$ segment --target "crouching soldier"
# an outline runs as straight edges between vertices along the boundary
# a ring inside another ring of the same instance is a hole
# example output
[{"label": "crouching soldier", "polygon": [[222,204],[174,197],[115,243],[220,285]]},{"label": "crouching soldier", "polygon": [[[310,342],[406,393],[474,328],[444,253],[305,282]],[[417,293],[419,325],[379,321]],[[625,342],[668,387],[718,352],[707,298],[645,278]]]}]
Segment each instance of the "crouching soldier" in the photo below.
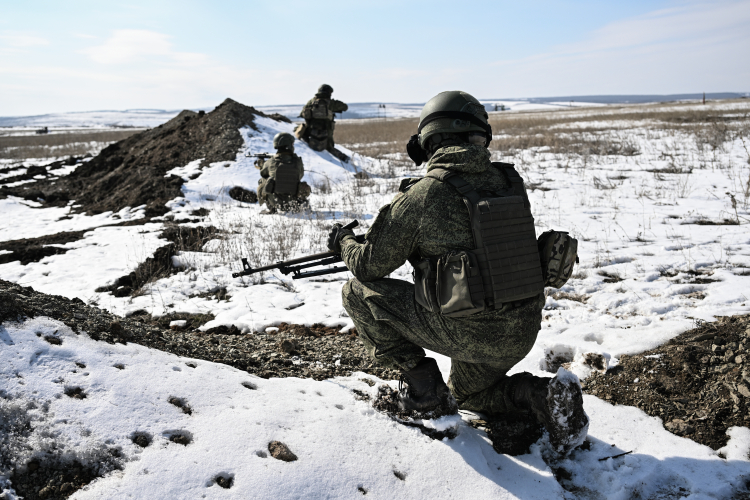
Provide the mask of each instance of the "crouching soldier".
[{"label": "crouching soldier", "polygon": [[273,147],[277,150],[276,154],[261,164],[261,160],[257,161],[255,165],[260,171],[261,178],[258,187],[258,197],[260,205],[265,203],[268,208],[267,213],[274,213],[279,210],[298,210],[306,204],[311,192],[310,186],[305,182],[300,182],[304,175],[304,166],[301,158],[294,153],[294,137],[288,133],[278,133],[273,140]]},{"label": "crouching soldier", "polygon": [[330,85],[322,84],[319,88],[314,98],[309,100],[304,106],[299,116],[305,120],[305,124],[296,131],[297,137],[304,140],[314,151],[328,151],[333,155],[343,161],[348,161],[349,157],[336,149],[334,143],[335,113],[340,113],[348,110],[348,104],[331,97],[333,89]]},{"label": "crouching soldier", "polygon": [[[433,413],[438,408],[457,408],[484,413],[494,422],[532,421],[549,431],[551,445],[563,454],[583,443],[589,424],[584,410],[581,389],[576,376],[564,371],[554,378],[540,378],[525,372],[508,376],[507,372],[530,352],[541,327],[545,285],[529,201],[521,178],[510,164],[491,162],[488,148],[492,134],[484,106],[468,93],[455,91],[439,93],[423,107],[417,134],[408,142],[407,151],[417,165],[427,162],[425,178],[404,180],[392,203],[382,208],[362,243],[357,242],[352,231],[335,224],[328,238],[329,249],[339,252],[354,278],[345,284],[342,291],[344,305],[370,355],[383,366],[400,369],[405,387],[398,395],[401,410]],[[425,348],[452,358],[447,386],[434,359],[425,356]],[[386,277],[408,260],[414,268],[414,284]]]}]

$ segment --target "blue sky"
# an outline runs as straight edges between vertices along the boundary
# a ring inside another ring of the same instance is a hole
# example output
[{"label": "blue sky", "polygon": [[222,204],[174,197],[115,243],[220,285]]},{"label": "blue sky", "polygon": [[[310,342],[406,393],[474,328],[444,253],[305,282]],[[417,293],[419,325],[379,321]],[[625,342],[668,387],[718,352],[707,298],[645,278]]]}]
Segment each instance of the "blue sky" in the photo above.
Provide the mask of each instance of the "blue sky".
[{"label": "blue sky", "polygon": [[250,105],[302,103],[324,82],[333,85],[336,97],[349,102],[424,102],[441,90],[462,89],[482,98],[601,94],[637,94],[734,91],[750,91],[750,0],[686,1],[440,1],[247,1],[69,1],[0,0],[0,116],[106,109],[147,108],[167,109],[212,107],[228,96]]}]

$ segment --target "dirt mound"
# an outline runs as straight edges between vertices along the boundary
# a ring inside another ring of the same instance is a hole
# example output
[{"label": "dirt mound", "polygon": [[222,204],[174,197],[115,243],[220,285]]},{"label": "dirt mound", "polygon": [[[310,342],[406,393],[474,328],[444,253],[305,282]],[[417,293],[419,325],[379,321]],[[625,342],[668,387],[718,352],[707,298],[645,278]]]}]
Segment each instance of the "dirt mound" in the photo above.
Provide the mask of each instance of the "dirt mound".
[{"label": "dirt mound", "polygon": [[715,323],[700,323],[697,328],[682,334],[658,348],[636,355],[622,356],[619,365],[602,374],[595,374],[583,382],[584,391],[614,404],[636,406],[650,415],[660,417],[669,431],[716,449],[723,447],[727,442],[726,430],[732,426],[750,426],[750,319],[750,315],[719,318]]},{"label": "dirt mound", "polygon": [[220,161],[233,161],[244,143],[238,129],[247,125],[254,129],[254,117],[268,115],[230,99],[226,100],[209,113],[185,110],[171,120],[153,129],[147,130],[110,145],[89,161],[80,165],[73,173],[56,181],[44,180],[2,190],[0,194],[55,200],[73,199],[82,206],[77,209],[92,214],[145,205],[147,217],[161,215],[167,212],[166,202],[181,195],[182,178],[175,176],[165,177],[167,171],[202,158],[202,165]]}]

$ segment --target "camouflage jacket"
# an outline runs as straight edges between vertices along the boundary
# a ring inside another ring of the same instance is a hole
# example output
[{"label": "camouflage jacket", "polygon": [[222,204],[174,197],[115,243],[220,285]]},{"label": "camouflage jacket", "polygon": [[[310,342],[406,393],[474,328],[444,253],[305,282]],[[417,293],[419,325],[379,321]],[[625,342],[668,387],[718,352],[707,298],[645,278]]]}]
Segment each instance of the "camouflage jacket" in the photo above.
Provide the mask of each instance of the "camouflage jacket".
[{"label": "camouflage jacket", "polygon": [[320,99],[326,102],[328,111],[329,118],[324,121],[333,121],[334,117],[334,113],[340,113],[348,110],[348,104],[338,100],[314,97],[305,104],[299,116],[307,121],[307,122],[320,120],[312,117],[312,112],[313,104],[316,99]]},{"label": "camouflage jacket", "polygon": [[[472,250],[474,246],[468,210],[461,197],[451,185],[431,178],[403,180],[399,191],[390,204],[383,207],[366,236],[366,243],[360,244],[350,235],[341,241],[342,256],[347,266],[360,281],[370,281],[384,277],[402,265],[408,260],[413,263],[426,257],[436,257],[453,250]],[[437,167],[455,171],[476,189],[493,191],[509,187],[505,176],[491,165],[490,153],[484,146],[466,145],[440,148],[427,163],[427,171]]]},{"label": "camouflage jacket", "polygon": [[304,167],[302,159],[294,153],[282,152],[274,155],[264,163],[260,173],[261,177],[266,178],[276,178],[276,171],[281,165],[288,164],[292,164],[296,167],[300,181],[304,175]]}]

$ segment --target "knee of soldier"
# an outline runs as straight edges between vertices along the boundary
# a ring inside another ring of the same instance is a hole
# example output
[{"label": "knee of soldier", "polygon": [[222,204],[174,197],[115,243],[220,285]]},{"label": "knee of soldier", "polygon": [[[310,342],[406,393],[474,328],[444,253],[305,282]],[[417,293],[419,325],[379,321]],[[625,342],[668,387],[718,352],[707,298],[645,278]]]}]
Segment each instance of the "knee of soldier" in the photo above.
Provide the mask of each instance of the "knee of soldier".
[{"label": "knee of soldier", "polygon": [[348,309],[352,305],[356,303],[361,303],[362,299],[361,294],[357,293],[359,282],[356,278],[353,278],[342,286],[342,301],[345,308]]}]

